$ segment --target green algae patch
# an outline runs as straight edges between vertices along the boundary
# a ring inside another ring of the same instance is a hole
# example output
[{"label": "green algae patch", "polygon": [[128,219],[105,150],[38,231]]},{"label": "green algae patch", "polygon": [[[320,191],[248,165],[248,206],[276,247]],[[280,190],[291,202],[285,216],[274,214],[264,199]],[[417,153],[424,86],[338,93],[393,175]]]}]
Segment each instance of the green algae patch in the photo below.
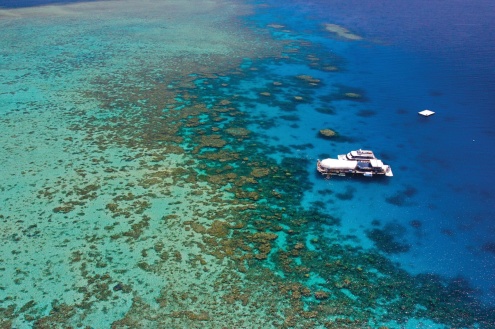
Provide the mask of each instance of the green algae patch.
[{"label": "green algae patch", "polygon": [[335,130],[330,129],[326,128],[328,129],[321,129],[319,132],[319,134],[323,137],[327,138],[331,138],[337,136],[337,132],[333,131]]},{"label": "green algae patch", "polygon": [[68,213],[74,210],[75,209],[75,205],[73,204],[66,204],[59,206],[53,209],[53,212],[58,213]]},{"label": "green algae patch", "polygon": [[331,95],[324,98],[330,100],[343,100],[357,102],[367,102],[368,99],[364,90],[363,89],[345,85],[340,84],[336,84],[335,87],[336,91]]},{"label": "green algae patch", "polygon": [[248,137],[251,132],[251,131],[245,128],[237,127],[233,127],[231,128],[227,128],[225,131],[226,133],[236,137]]},{"label": "green algae patch", "polygon": [[224,221],[216,220],[212,223],[210,228],[206,230],[206,233],[219,238],[222,238],[227,236],[229,232],[229,224]]},{"label": "green algae patch", "polygon": [[313,77],[309,75],[299,75],[295,77],[298,79],[304,81],[313,86],[314,86],[318,85],[321,81],[322,80]]},{"label": "green algae patch", "polygon": [[252,176],[256,178],[261,178],[269,175],[270,173],[270,169],[268,168],[253,168],[252,173],[251,171],[251,176]]},{"label": "green algae patch", "polygon": [[203,312],[196,313],[191,311],[177,311],[170,314],[170,316],[174,318],[188,318],[189,320],[198,321],[209,321],[210,317],[208,313],[203,311]]},{"label": "green algae patch", "polygon": [[223,147],[228,143],[224,140],[223,140],[221,135],[209,135],[207,136],[201,136],[199,147],[200,148],[204,147],[221,148]]},{"label": "green algae patch", "polygon": [[96,193],[100,188],[101,187],[97,184],[90,184],[81,188],[76,188],[75,191],[81,198],[82,199],[92,199],[96,198],[97,194]]},{"label": "green algae patch", "polygon": [[353,99],[359,100],[360,99],[364,97],[361,94],[352,92],[347,92],[349,93],[345,93],[344,96],[348,98]]}]

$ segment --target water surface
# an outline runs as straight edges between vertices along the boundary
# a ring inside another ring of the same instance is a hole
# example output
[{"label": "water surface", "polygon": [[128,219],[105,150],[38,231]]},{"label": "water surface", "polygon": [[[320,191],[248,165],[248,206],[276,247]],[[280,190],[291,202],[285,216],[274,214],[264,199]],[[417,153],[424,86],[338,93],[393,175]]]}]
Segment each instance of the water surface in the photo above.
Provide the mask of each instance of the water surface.
[{"label": "water surface", "polygon": [[[275,1],[125,1],[1,3],[0,100],[1,149],[0,218],[2,246],[1,264],[0,312],[3,326],[17,328],[71,326],[110,327],[200,327],[431,328],[494,328],[494,178],[490,175],[495,159],[487,151],[495,141],[492,93],[494,82],[492,3],[481,1],[452,5],[441,2],[391,2]],[[372,150],[395,171],[392,178],[343,177],[326,180],[315,172],[316,160],[361,148]],[[338,132],[334,139],[322,138],[318,130],[328,128]],[[427,119],[416,114],[426,107],[438,113]]]}]

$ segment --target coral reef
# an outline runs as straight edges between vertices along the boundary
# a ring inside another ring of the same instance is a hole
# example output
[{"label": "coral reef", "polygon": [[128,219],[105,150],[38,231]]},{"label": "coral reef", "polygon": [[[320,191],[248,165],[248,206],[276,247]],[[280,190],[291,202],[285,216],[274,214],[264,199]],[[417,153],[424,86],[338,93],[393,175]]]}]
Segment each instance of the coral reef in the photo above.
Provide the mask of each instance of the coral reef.
[{"label": "coral reef", "polygon": [[327,129],[321,129],[319,132],[320,135],[326,138],[331,138],[337,136],[337,134],[334,130],[326,128]]},{"label": "coral reef", "polygon": [[[354,245],[354,237],[340,233],[340,218],[326,213],[320,205],[303,206],[305,192],[313,188],[307,171],[311,161],[265,141],[263,130],[250,127],[271,128],[280,121],[292,123],[299,121],[297,109],[310,100],[321,81],[309,75],[292,76],[282,83],[269,79],[264,84],[272,89],[253,92],[253,98],[236,94],[238,85],[255,79],[263,69],[263,60],[257,57],[298,62],[323,72],[338,70],[339,61],[309,42],[297,40],[258,50],[263,41],[249,43],[254,48],[224,57],[213,54],[188,60],[179,55],[173,58],[173,69],[159,65],[140,64],[138,69],[93,77],[78,106],[60,114],[70,125],[64,151],[73,159],[53,174],[56,178],[35,184],[37,200],[49,210],[39,212],[41,219],[28,225],[11,214],[1,215],[0,219],[12,226],[1,236],[10,249],[1,257],[16,265],[10,273],[2,266],[0,270],[25,290],[16,295],[3,282],[0,288],[10,295],[1,300],[0,327],[12,327],[16,320],[38,328],[77,327],[93,326],[97,320],[106,321],[101,327],[124,328],[316,328],[356,328],[379,327],[393,322],[401,325],[411,318],[424,318],[449,327],[487,327],[494,322],[494,312],[478,303],[465,282],[427,275],[417,276],[406,273],[383,254],[407,251],[408,246],[395,240],[402,234],[401,227],[380,227],[378,221],[368,235],[377,249],[366,250]],[[38,264],[39,273],[28,273],[20,260],[23,253],[32,252],[26,248],[54,250],[62,257],[40,261],[35,257],[24,261]],[[274,120],[255,115],[254,109],[259,102],[277,106],[287,115]],[[364,100],[362,91],[338,85],[332,100]],[[353,199],[354,188],[349,187],[341,193],[326,191],[345,203]],[[349,39],[358,39],[342,27],[326,26],[331,31]],[[335,130],[323,129],[319,135],[335,138]],[[407,196],[415,195],[414,189],[406,187],[401,191]],[[300,144],[293,148],[300,150],[310,149],[312,144]],[[388,201],[400,205],[403,200],[391,195]],[[245,67],[240,64],[247,55],[253,58]],[[492,244],[485,244],[484,250],[492,253]],[[280,160],[268,155],[284,153]],[[282,45],[290,58],[282,57]],[[68,236],[60,239],[62,228]],[[281,25],[270,25],[274,29],[283,29]]]},{"label": "coral reef", "polygon": [[328,23],[324,25],[326,31],[330,32],[333,34],[337,35],[338,37],[353,41],[362,40],[362,37],[353,33],[352,33],[347,29],[343,27],[336,24],[332,24]]}]

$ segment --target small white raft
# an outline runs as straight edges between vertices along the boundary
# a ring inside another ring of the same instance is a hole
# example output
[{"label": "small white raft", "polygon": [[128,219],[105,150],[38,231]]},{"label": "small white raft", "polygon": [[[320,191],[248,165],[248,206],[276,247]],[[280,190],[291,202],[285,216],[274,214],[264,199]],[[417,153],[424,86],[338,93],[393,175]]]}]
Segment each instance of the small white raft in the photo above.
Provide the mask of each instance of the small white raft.
[{"label": "small white raft", "polygon": [[430,116],[436,113],[430,110],[426,109],[417,113],[419,114],[426,117]]}]

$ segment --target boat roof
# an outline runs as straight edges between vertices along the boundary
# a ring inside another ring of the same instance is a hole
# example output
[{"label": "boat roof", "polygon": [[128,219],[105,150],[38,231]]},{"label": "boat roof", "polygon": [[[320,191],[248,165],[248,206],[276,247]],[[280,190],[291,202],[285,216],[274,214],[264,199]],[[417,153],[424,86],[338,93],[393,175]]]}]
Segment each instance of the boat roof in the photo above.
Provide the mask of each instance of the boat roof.
[{"label": "boat roof", "polygon": [[370,159],[370,163],[372,167],[381,167],[383,166],[383,162],[380,160],[376,159],[372,159],[371,161]]},{"label": "boat roof", "polygon": [[359,161],[340,160],[338,159],[327,158],[320,161],[320,166],[327,169],[354,169]]},{"label": "boat roof", "polygon": [[370,156],[374,157],[374,155],[372,151],[370,150],[364,150],[361,149],[353,151],[350,152],[352,156]]}]

